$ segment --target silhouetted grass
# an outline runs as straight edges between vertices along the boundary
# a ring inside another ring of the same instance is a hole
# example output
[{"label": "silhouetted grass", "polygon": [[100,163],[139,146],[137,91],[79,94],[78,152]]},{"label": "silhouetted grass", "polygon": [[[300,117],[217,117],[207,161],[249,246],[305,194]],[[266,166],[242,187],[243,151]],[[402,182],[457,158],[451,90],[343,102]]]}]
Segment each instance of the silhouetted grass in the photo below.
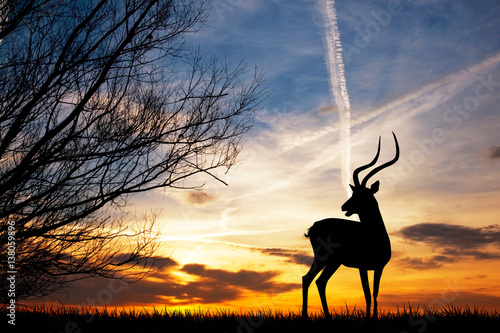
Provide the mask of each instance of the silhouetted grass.
[{"label": "silhouetted grass", "polygon": [[[420,333],[441,332],[496,332],[500,326],[500,313],[490,312],[477,308],[449,306],[436,310],[408,305],[394,312],[386,311],[381,313],[378,320],[365,320],[363,311],[346,309],[339,312],[332,312],[332,318],[325,318],[319,314],[310,314],[309,319],[303,319],[299,312],[265,309],[243,313],[220,309],[210,311],[200,310],[180,310],[154,309],[150,311],[143,309],[109,309],[89,308],[85,309],[64,307],[56,308],[37,308],[17,310],[16,317],[16,332],[50,332],[54,333],[113,332],[217,332],[221,333],[244,332],[372,332]],[[6,313],[2,311],[2,327],[8,326]]]}]

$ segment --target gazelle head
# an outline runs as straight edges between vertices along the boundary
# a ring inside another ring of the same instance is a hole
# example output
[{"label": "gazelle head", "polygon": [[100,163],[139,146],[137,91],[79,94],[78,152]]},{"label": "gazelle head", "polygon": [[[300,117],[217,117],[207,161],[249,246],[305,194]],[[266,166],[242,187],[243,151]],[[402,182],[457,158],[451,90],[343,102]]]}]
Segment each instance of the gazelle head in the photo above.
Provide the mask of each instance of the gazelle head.
[{"label": "gazelle head", "polygon": [[375,165],[378,159],[380,151],[380,136],[377,151],[375,158],[369,163],[354,170],[353,177],[354,185],[350,185],[353,192],[352,196],[342,205],[341,209],[346,212],[346,216],[350,216],[353,214],[359,214],[361,210],[369,209],[373,207],[376,208],[378,205],[374,195],[378,190],[380,185],[379,181],[374,182],[368,189],[366,186],[368,179],[383,169],[395,163],[399,158],[399,147],[397,139],[393,132],[396,148],[396,152],[395,156],[392,160],[377,167],[370,171],[363,179],[361,183],[360,182],[358,176],[360,172]]}]

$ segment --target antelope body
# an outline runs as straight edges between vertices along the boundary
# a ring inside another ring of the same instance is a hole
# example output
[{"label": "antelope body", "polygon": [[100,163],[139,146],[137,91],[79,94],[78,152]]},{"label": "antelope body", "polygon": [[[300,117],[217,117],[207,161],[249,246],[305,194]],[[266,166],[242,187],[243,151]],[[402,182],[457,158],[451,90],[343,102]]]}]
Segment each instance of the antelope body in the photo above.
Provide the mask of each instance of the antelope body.
[{"label": "antelope body", "polygon": [[341,265],[359,269],[361,280],[366,302],[366,317],[370,317],[371,297],[367,270],[374,270],[373,301],[374,299],[373,317],[377,317],[377,298],[379,290],[380,279],[384,268],[391,258],[391,244],[374,194],[379,190],[379,181],[374,182],[370,188],[365,187],[368,179],[381,170],[395,163],[399,157],[399,146],[396,137],[393,132],[396,148],[396,155],[394,159],[372,170],[360,184],[358,176],[361,171],[371,167],[377,162],[380,151],[380,137],[377,153],[374,159],[369,163],[356,169],[353,173],[354,185],[350,185],[353,192],[352,196],[342,205],[341,209],[346,212],[346,217],[357,213],[361,222],[343,219],[330,218],[315,222],[306,235],[310,239],[314,254],[314,261],[308,273],[303,276],[303,316],[307,317],[308,288],[318,273],[323,270],[322,274],[316,281],[325,316],[329,316],[329,312],[326,297],[326,286],[329,279]]}]

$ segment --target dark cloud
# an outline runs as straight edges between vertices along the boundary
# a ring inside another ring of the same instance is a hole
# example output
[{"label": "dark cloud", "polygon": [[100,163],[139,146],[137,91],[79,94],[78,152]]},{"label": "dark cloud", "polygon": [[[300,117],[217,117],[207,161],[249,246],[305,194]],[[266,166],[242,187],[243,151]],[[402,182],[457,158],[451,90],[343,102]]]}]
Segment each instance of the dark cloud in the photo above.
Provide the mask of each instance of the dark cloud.
[{"label": "dark cloud", "polygon": [[423,223],[402,228],[398,233],[401,236],[410,241],[424,242],[430,245],[441,247],[448,247],[458,249],[475,249],[483,247],[490,244],[500,245],[500,225],[493,225],[479,228],[465,226],[439,223]]},{"label": "dark cloud", "polygon": [[286,258],[286,262],[293,263],[306,266],[308,267],[312,265],[313,259],[312,254],[307,254],[303,251],[298,250],[294,250],[279,248],[255,248],[254,251],[258,251],[264,254]]},{"label": "dark cloud", "polygon": [[445,256],[438,255],[427,259],[421,258],[413,258],[409,257],[403,258],[398,259],[398,265],[407,268],[422,270],[433,269],[441,267],[445,263],[454,262],[456,259]]},{"label": "dark cloud", "polygon": [[477,260],[479,260],[500,259],[500,253],[495,253],[484,251],[477,250],[459,249],[454,249],[446,248],[448,249],[443,249],[442,253],[448,256],[458,256],[456,257],[464,256],[471,257]]},{"label": "dark cloud", "polygon": [[274,271],[264,271],[262,272],[246,270],[242,270],[235,272],[218,269],[208,269],[205,265],[195,264],[187,264],[180,270],[192,275],[195,275],[201,278],[200,282],[204,282],[208,285],[215,282],[221,283],[228,286],[237,287],[252,291],[269,293],[286,292],[294,289],[299,286],[296,284],[285,284],[272,281],[273,278],[277,277],[281,273]]},{"label": "dark cloud", "polygon": [[186,197],[186,199],[189,203],[197,205],[201,205],[205,204],[209,202],[215,201],[218,197],[216,194],[211,194],[204,191],[199,190],[195,190],[193,191],[187,192]]},{"label": "dark cloud", "polygon": [[488,151],[488,158],[493,159],[499,159],[500,157],[500,146],[492,146],[494,147],[490,147]]},{"label": "dark cloud", "polygon": [[324,105],[319,107],[318,112],[319,115],[325,115],[334,113],[338,109],[337,106],[333,105]]},{"label": "dark cloud", "polygon": [[167,257],[159,256],[154,256],[146,258],[140,255],[133,258],[130,257],[130,254],[126,253],[122,253],[115,256],[116,261],[120,261],[129,260],[133,262],[141,261],[141,267],[155,268],[158,269],[168,266],[174,266],[178,264],[175,261]]},{"label": "dark cloud", "polygon": [[[273,280],[281,273],[274,271],[255,271],[247,270],[231,271],[219,269],[212,269],[200,264],[188,264],[181,267],[173,260],[170,265],[164,267],[163,271],[151,278],[147,278],[132,284],[127,284],[117,281],[98,278],[79,281],[72,285],[69,291],[69,296],[59,297],[65,304],[81,304],[93,306],[97,305],[118,306],[124,306],[160,303],[171,306],[218,303],[240,299],[248,291],[273,295],[286,292],[299,288],[301,284],[291,283],[282,283]],[[187,273],[197,278],[193,281],[180,280],[176,272]]]},{"label": "dark cloud", "polygon": [[478,275],[467,277],[464,279],[471,280],[480,279],[484,279],[488,277],[487,275],[482,274],[478,274]]},{"label": "dark cloud", "polygon": [[430,258],[407,258],[399,259],[399,262],[405,267],[417,269],[429,269],[441,267],[444,263],[448,263],[458,261],[465,259],[486,260],[493,259],[500,259],[500,252],[490,252],[487,248],[492,246],[496,248],[500,248],[500,225],[493,225],[482,227],[472,227],[457,225],[438,223],[423,223],[405,227],[396,233],[407,241],[423,243],[432,247],[434,251],[440,253]]}]

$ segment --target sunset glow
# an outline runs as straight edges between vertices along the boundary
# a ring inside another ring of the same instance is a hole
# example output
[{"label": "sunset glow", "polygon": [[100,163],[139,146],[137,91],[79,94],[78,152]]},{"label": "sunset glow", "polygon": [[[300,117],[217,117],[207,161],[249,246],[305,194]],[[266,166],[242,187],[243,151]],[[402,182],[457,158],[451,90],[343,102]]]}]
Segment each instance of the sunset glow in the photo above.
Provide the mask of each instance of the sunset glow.
[{"label": "sunset glow", "polygon": [[[479,3],[471,1],[335,1],[347,96],[350,107],[349,139],[342,139],[343,124],[330,90],[330,64],[326,60],[329,51],[325,45],[324,0],[262,1],[221,1],[214,1],[210,24],[188,40],[209,54],[237,63],[242,59],[263,70],[272,93],[256,116],[255,127],[248,133],[237,165],[226,174],[222,169],[218,175],[228,186],[206,176],[185,180],[191,185],[207,184],[198,190],[159,190],[131,197],[128,208],[131,216],[150,211],[160,212],[158,223],[162,236],[162,252],[157,256],[171,259],[155,276],[127,285],[102,279],[90,279],[79,281],[70,286],[67,294],[55,296],[64,304],[147,308],[230,309],[235,311],[264,308],[299,311],[302,305],[302,277],[311,265],[313,253],[309,239],[303,235],[314,222],[329,217],[346,218],[340,207],[348,199],[342,177],[344,143],[350,144],[350,171],[370,161],[375,156],[379,135],[382,139],[379,164],[394,158],[393,131],[397,136],[401,150],[400,161],[370,179],[368,186],[379,179],[380,189],[376,196],[392,245],[392,257],[382,276],[379,303],[381,311],[395,310],[408,304],[432,307],[446,304],[476,306],[491,310],[500,309],[500,68],[500,3],[492,0]],[[327,290],[329,306],[337,311],[346,306],[364,309],[364,298],[358,270],[342,266],[331,278]],[[310,312],[319,312],[322,306],[314,282],[309,293]],[[369,272],[371,286],[373,272]]]}]

